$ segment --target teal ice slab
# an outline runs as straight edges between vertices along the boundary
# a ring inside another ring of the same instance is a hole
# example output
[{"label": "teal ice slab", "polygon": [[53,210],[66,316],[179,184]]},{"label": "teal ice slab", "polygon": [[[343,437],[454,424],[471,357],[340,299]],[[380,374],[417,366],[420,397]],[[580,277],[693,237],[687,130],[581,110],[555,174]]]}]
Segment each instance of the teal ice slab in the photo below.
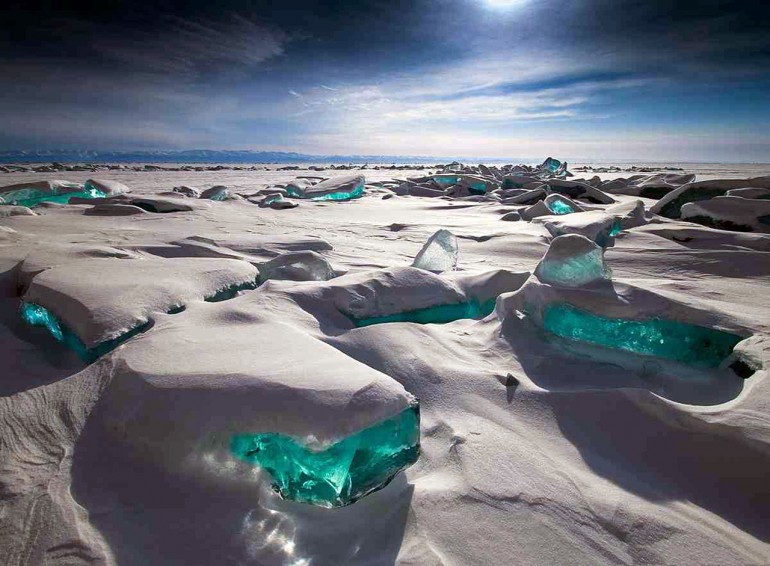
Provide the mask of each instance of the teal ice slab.
[{"label": "teal ice slab", "polygon": [[136,335],[146,330],[150,325],[149,321],[135,327],[114,339],[102,342],[91,348],[87,348],[78,336],[58,319],[51,311],[35,303],[23,302],[20,311],[22,319],[30,325],[44,327],[57,340],[73,351],[86,363],[92,363],[97,359],[116,348],[121,344]]},{"label": "teal ice slab", "polygon": [[22,189],[0,194],[0,204],[23,206],[31,208],[45,202],[50,202],[63,204],[67,204],[71,198],[75,197],[88,199],[103,198],[108,195],[94,188],[87,188],[80,190],[73,190],[72,192],[60,193],[52,193],[35,189]]},{"label": "teal ice slab", "polygon": [[230,448],[236,458],[260,467],[271,476],[273,489],[286,499],[326,507],[338,507],[351,504],[370,493],[386,486],[397,473],[416,462],[420,452],[419,406],[416,402],[397,415],[320,449],[314,449],[289,436],[275,433],[239,434],[232,438]]},{"label": "teal ice slab", "polygon": [[460,180],[460,177],[455,175],[433,175],[433,180],[440,185],[445,186],[449,186],[457,184]]},{"label": "teal ice slab", "polygon": [[553,213],[557,215],[563,215],[568,214],[576,212],[569,204],[563,201],[559,200],[554,200],[549,203],[547,201],[546,204],[547,208]]},{"label": "teal ice slab", "polygon": [[353,191],[339,191],[315,197],[307,195],[289,187],[287,191],[288,196],[296,198],[308,199],[315,201],[342,201],[354,199],[362,197],[364,194],[364,185],[358,185]]},{"label": "teal ice slab", "polygon": [[461,319],[476,319],[486,317],[494,311],[495,305],[495,298],[482,303],[474,301],[453,304],[441,305],[375,317],[357,319],[351,318],[357,327],[363,327],[378,324],[398,322],[409,322],[421,324],[442,324],[451,322]]},{"label": "teal ice slab", "polygon": [[734,348],[743,338],[732,333],[666,319],[635,320],[603,317],[577,308],[567,303],[552,303],[545,308],[543,314],[543,328],[547,331],[567,339],[576,340],[627,351],[643,355],[659,357],[703,368],[716,368],[732,353]]}]

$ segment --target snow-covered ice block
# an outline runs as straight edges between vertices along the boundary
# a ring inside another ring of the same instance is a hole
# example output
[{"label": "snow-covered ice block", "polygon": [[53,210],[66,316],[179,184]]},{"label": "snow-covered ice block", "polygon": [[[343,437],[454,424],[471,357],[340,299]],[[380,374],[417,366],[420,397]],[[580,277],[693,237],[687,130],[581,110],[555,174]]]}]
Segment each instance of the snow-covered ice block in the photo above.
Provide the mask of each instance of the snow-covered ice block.
[{"label": "snow-covered ice block", "polygon": [[105,195],[106,196],[116,196],[130,192],[130,189],[124,184],[116,181],[110,180],[88,179],[84,185],[85,190],[89,190],[96,191]]},{"label": "snow-covered ice block", "polygon": [[728,190],[748,187],[761,188],[770,188],[770,176],[747,179],[710,180],[685,184],[663,197],[649,210],[653,213],[673,219],[680,218],[682,206],[690,202],[697,202],[725,195]]},{"label": "snow-covered ice block", "polygon": [[234,289],[256,287],[257,268],[245,261],[225,259],[184,258],[164,259],[138,259],[90,258],[70,262],[45,270],[34,276],[22,299],[26,303],[43,307],[52,313],[62,325],[71,330],[89,351],[107,341],[114,340],[145,324],[156,314],[168,312],[194,301],[215,300]]},{"label": "snow-covered ice block", "polygon": [[224,201],[230,197],[230,193],[227,187],[222,185],[217,185],[203,191],[200,195],[199,199],[204,199],[218,201]]},{"label": "snow-covered ice block", "polygon": [[604,262],[604,250],[586,237],[575,234],[569,234],[556,237],[551,243],[545,255],[536,268],[534,274],[541,282],[560,287],[578,287],[598,281],[611,280],[611,270]]},{"label": "snow-covered ice block", "polygon": [[51,203],[66,204],[71,198],[76,197],[89,199],[106,197],[107,194],[93,187],[59,180],[51,180],[49,181],[34,181],[7,186],[0,188],[0,205],[13,205],[31,207],[44,203]]},{"label": "snow-covered ice block", "polygon": [[765,200],[770,199],[770,188],[747,187],[743,188],[731,189],[727,191],[726,196],[731,196],[749,199],[758,199]]},{"label": "snow-covered ice block", "polygon": [[[218,305],[197,304],[179,317],[164,317],[150,332],[128,343],[111,357],[114,377],[102,400],[101,423],[104,431],[166,467],[180,473],[191,473],[217,481],[240,461],[242,466],[256,465],[268,474],[261,476],[284,498],[329,507],[345,505],[387,484],[395,474],[418,459],[419,447],[419,418],[416,399],[392,378],[359,362],[293,326],[264,314],[256,294]],[[287,348],[303,354],[287,359]]]},{"label": "snow-covered ice block", "polygon": [[37,214],[30,208],[25,206],[9,205],[0,206],[0,218],[14,216],[36,216]]},{"label": "snow-covered ice block", "polygon": [[197,200],[193,200],[180,195],[178,198],[157,196],[135,197],[129,197],[123,200],[115,200],[114,202],[137,206],[149,212],[158,213],[188,212],[207,208],[211,204]]},{"label": "snow-covered ice block", "polygon": [[549,192],[562,194],[574,200],[575,199],[585,200],[591,203],[600,204],[612,204],[616,202],[614,198],[600,190],[591,186],[587,183],[575,180],[571,181],[555,179],[550,179],[546,182],[549,188]]},{"label": "snow-covered ice block", "polygon": [[619,234],[622,228],[620,219],[616,216],[607,214],[603,211],[589,211],[560,216],[551,216],[536,218],[533,222],[541,222],[554,237],[569,234],[580,234],[590,239],[602,247],[607,247],[613,244],[613,238]]},{"label": "snow-covered ice block", "polygon": [[185,185],[173,187],[172,192],[174,192],[190,198],[200,198],[200,191],[193,187]]},{"label": "snow-covered ice block", "polygon": [[364,175],[343,175],[328,179],[317,184],[301,187],[293,183],[286,187],[288,195],[292,197],[316,200],[348,200],[358,198],[364,195],[365,179]]},{"label": "snow-covered ice block", "polygon": [[452,270],[456,268],[458,259],[458,247],[457,238],[449,231],[445,229],[440,229],[430,237],[418,253],[411,266],[421,269],[434,272],[440,272]]},{"label": "snow-covered ice block", "polygon": [[682,220],[699,223],[713,228],[733,231],[770,233],[770,201],[732,196],[723,196],[704,201],[687,203],[681,207],[681,216]]}]

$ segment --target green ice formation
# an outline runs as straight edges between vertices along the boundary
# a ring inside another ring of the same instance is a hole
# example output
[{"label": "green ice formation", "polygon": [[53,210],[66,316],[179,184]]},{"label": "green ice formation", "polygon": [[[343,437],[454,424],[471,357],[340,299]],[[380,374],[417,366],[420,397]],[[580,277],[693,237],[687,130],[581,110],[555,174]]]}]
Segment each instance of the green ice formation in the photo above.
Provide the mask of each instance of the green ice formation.
[{"label": "green ice formation", "polygon": [[58,188],[57,192],[32,188],[25,188],[7,192],[0,194],[0,205],[14,205],[23,206],[31,208],[43,202],[50,202],[64,204],[68,203],[71,198],[76,197],[90,199],[107,197],[105,193],[89,185],[83,186],[73,183]]},{"label": "green ice formation", "polygon": [[312,196],[312,193],[302,193],[291,187],[286,187],[287,195],[291,197],[307,199],[315,201],[342,201],[354,199],[362,197],[364,194],[364,185],[360,184],[350,191],[339,191],[316,196]]},{"label": "green ice formation", "polygon": [[560,161],[550,157],[549,157],[543,162],[542,166],[553,173],[555,173],[558,171],[562,164]]},{"label": "green ice formation", "polygon": [[151,325],[149,321],[134,328],[114,339],[101,342],[92,348],[87,348],[77,335],[62,323],[58,319],[51,311],[35,303],[23,302],[20,311],[22,319],[30,325],[44,327],[57,340],[73,351],[86,363],[91,363],[105,354],[111,351],[124,342],[147,329]]},{"label": "green ice formation", "polygon": [[743,338],[732,333],[671,320],[661,319],[637,320],[614,318],[608,318],[584,311],[565,303],[552,303],[545,308],[543,314],[543,326],[545,330],[562,337],[650,356],[654,356],[705,368],[715,368],[732,353],[733,349]]},{"label": "green ice formation", "polygon": [[554,199],[550,202],[545,203],[548,209],[553,213],[557,215],[563,215],[568,214],[576,212],[568,203],[561,200]]},{"label": "green ice formation", "polygon": [[442,324],[451,322],[461,319],[477,319],[485,317],[492,313],[495,307],[495,299],[491,299],[482,303],[475,301],[441,305],[386,315],[357,319],[351,319],[358,328],[378,324],[398,322],[409,322],[421,324]]},{"label": "green ice formation", "polygon": [[338,507],[348,505],[388,484],[397,473],[414,463],[419,455],[419,406],[416,402],[397,415],[320,449],[314,449],[289,436],[275,433],[239,434],[232,437],[230,450],[239,459],[258,466],[271,475],[273,488],[285,499],[326,507]]},{"label": "green ice formation", "polygon": [[460,177],[456,175],[433,175],[433,180],[440,185],[445,186],[445,187],[457,184],[460,180]]}]

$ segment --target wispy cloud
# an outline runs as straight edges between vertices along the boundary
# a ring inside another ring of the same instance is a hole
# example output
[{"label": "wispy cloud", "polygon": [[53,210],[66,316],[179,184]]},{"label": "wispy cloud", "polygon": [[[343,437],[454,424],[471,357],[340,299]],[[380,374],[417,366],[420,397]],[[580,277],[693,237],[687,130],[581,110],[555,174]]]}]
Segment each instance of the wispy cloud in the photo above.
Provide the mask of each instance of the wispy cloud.
[{"label": "wispy cloud", "polygon": [[228,65],[254,66],[284,53],[284,46],[289,40],[289,36],[282,31],[248,19],[235,13],[220,21],[197,21],[176,17],[168,17],[162,32],[145,30],[130,32],[129,38],[117,33],[100,34],[93,41],[94,48],[105,57],[130,66],[139,70],[178,74],[190,74]]}]

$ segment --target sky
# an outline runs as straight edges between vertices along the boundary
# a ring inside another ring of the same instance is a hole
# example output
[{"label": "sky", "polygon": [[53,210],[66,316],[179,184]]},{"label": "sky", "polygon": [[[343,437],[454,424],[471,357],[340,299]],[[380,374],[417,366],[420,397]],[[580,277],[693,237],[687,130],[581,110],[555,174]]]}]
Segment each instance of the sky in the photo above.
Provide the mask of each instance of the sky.
[{"label": "sky", "polygon": [[644,0],[380,0],[368,2],[307,0],[250,1],[242,0],[123,1],[7,0],[0,9],[0,150],[81,149],[119,150],[172,149],[249,149],[320,154],[528,157],[551,155],[574,159],[770,162],[770,3],[757,0]]}]

